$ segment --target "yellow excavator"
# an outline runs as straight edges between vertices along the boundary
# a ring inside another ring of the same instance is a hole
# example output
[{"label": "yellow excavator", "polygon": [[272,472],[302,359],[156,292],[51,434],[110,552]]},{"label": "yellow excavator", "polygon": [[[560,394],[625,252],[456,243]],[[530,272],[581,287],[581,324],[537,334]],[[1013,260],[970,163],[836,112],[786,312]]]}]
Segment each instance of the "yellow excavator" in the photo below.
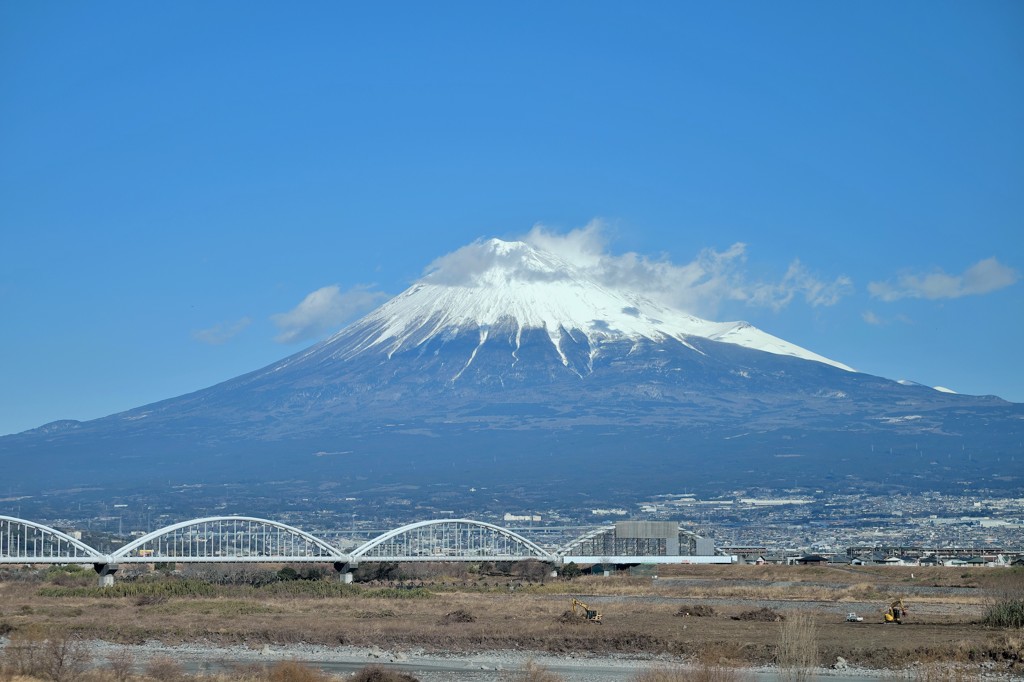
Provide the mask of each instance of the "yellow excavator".
[{"label": "yellow excavator", "polygon": [[884,623],[891,623],[902,624],[902,618],[907,614],[907,609],[901,597],[900,598],[891,602],[888,607],[884,611]]},{"label": "yellow excavator", "polygon": [[589,622],[598,624],[602,624],[602,614],[596,610],[590,608],[586,603],[574,598],[571,603],[572,612],[575,617],[583,617]]}]

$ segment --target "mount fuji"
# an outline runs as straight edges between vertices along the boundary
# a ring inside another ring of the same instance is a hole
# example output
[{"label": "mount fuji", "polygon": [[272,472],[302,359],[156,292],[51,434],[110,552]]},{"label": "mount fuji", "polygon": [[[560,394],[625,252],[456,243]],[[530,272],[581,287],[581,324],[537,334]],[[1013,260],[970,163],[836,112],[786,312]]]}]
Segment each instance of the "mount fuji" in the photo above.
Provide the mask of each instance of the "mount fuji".
[{"label": "mount fuji", "polygon": [[62,421],[0,439],[0,463],[29,462],[11,484],[21,491],[62,485],[135,484],[161,479],[207,482],[274,478],[362,480],[422,486],[457,483],[556,490],[607,491],[608,497],[753,485],[851,486],[889,481],[939,488],[968,481],[987,488],[1019,488],[1024,471],[1024,406],[989,396],[964,396],[864,374],[741,322],[713,323],[661,305],[639,293],[603,286],[566,261],[521,242],[493,240],[473,244],[472,259],[453,254],[407,290],[323,342],[262,369],[200,391],[87,422]]}]

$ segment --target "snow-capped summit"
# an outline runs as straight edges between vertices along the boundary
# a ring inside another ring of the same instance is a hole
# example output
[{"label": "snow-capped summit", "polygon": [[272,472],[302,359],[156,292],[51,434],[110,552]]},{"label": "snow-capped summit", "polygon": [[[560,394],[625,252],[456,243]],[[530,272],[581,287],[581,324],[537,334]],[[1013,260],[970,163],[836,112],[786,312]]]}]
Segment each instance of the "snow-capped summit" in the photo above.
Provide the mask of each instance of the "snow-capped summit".
[{"label": "snow-capped summit", "polygon": [[330,342],[359,335],[361,341],[348,346],[346,357],[371,350],[384,350],[388,356],[418,346],[431,339],[455,333],[478,332],[480,346],[496,335],[508,336],[512,340],[509,359],[514,360],[525,330],[544,330],[565,365],[570,365],[562,345],[587,342],[591,362],[607,342],[648,340],[660,343],[671,338],[700,353],[690,342],[695,338],[724,342],[756,350],[819,362],[850,371],[849,367],[764,332],[744,322],[711,322],[656,303],[639,292],[612,289],[602,285],[562,258],[524,243],[492,239],[478,242],[436,261],[428,274],[405,291],[336,336]]}]

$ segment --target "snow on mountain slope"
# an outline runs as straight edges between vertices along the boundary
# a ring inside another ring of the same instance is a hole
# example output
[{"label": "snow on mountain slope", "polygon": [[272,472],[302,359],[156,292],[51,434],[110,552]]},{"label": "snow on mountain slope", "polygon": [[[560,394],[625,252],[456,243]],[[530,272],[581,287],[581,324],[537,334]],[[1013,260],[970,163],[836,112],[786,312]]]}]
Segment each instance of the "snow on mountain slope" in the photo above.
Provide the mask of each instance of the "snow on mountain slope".
[{"label": "snow on mountain slope", "polygon": [[[957,394],[957,392],[953,390],[946,387],[940,386],[930,387],[934,390],[943,393],[953,394]],[[925,386],[917,382],[912,381],[904,379],[901,379],[896,382],[904,386]]]},{"label": "snow on mountain slope", "polygon": [[823,363],[848,371],[853,369],[764,332],[744,322],[711,322],[658,304],[637,293],[610,289],[586,277],[579,269],[558,257],[523,243],[494,239],[469,246],[437,261],[435,269],[402,293],[324,343],[324,347],[340,337],[361,339],[346,348],[349,357],[371,350],[382,350],[388,355],[417,346],[439,335],[478,329],[481,346],[492,332],[513,333],[517,348],[524,329],[544,329],[560,354],[563,337],[571,334],[574,342],[579,342],[577,331],[585,335],[593,356],[606,341],[648,339],[658,342],[671,338],[693,348],[688,339],[698,337]]}]

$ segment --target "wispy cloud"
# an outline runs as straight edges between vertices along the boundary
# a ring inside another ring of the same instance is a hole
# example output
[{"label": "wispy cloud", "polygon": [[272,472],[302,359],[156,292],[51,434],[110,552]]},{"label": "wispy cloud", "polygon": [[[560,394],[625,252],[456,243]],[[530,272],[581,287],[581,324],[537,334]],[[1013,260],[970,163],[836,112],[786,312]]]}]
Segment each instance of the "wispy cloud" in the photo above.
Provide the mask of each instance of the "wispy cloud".
[{"label": "wispy cloud", "polygon": [[542,224],[536,224],[522,240],[537,248],[552,253],[577,266],[585,269],[598,267],[608,256],[608,240],[606,223],[599,219],[594,219],[584,227],[572,230],[567,233],[556,233]]},{"label": "wispy cloud", "polygon": [[884,317],[879,315],[872,310],[865,310],[861,315],[863,321],[870,325],[879,326],[884,326],[896,323],[907,325],[911,325],[915,323],[911,318],[902,313],[891,316]]},{"label": "wispy cloud", "polygon": [[862,313],[862,318],[867,324],[879,326],[885,323],[877,314],[870,310],[867,310]]},{"label": "wispy cloud", "polygon": [[281,332],[275,339],[278,343],[291,343],[313,339],[325,333],[339,329],[342,325],[357,314],[370,310],[388,297],[384,292],[372,291],[372,285],[358,285],[343,293],[338,285],[330,285],[319,289],[309,294],[292,310],[270,316],[272,320]]},{"label": "wispy cloud", "polygon": [[697,315],[714,315],[724,301],[740,301],[752,306],[781,310],[799,298],[812,307],[833,305],[853,291],[853,282],[845,274],[830,280],[821,279],[799,260],[794,259],[781,279],[775,282],[753,280],[747,275],[746,263],[748,247],[740,241],[721,251],[710,248],[704,249],[690,263],[674,263],[668,256],[651,257],[631,252],[615,256],[609,252],[606,226],[597,219],[584,227],[560,234],[538,224],[522,239],[535,247],[551,252],[576,266],[598,282],[641,292],[653,299]]},{"label": "wispy cloud", "polygon": [[203,343],[214,345],[220,345],[228,341],[240,333],[250,325],[252,320],[248,316],[235,321],[220,323],[206,329],[192,331],[192,338]]},{"label": "wispy cloud", "polygon": [[777,283],[758,283],[750,286],[751,296],[746,300],[750,303],[780,310],[788,305],[796,297],[802,296],[806,303],[813,307],[834,305],[844,296],[850,294],[853,290],[852,280],[844,274],[831,281],[822,281],[812,274],[797,258],[790,265],[782,279]]},{"label": "wispy cloud", "polygon": [[896,281],[870,282],[867,288],[873,297],[889,302],[907,298],[942,299],[959,298],[965,296],[986,294],[1012,285],[1020,279],[1020,273],[1013,269],[1000,263],[994,256],[974,264],[960,275],[950,275],[939,269],[926,274],[908,273],[899,276]]}]

